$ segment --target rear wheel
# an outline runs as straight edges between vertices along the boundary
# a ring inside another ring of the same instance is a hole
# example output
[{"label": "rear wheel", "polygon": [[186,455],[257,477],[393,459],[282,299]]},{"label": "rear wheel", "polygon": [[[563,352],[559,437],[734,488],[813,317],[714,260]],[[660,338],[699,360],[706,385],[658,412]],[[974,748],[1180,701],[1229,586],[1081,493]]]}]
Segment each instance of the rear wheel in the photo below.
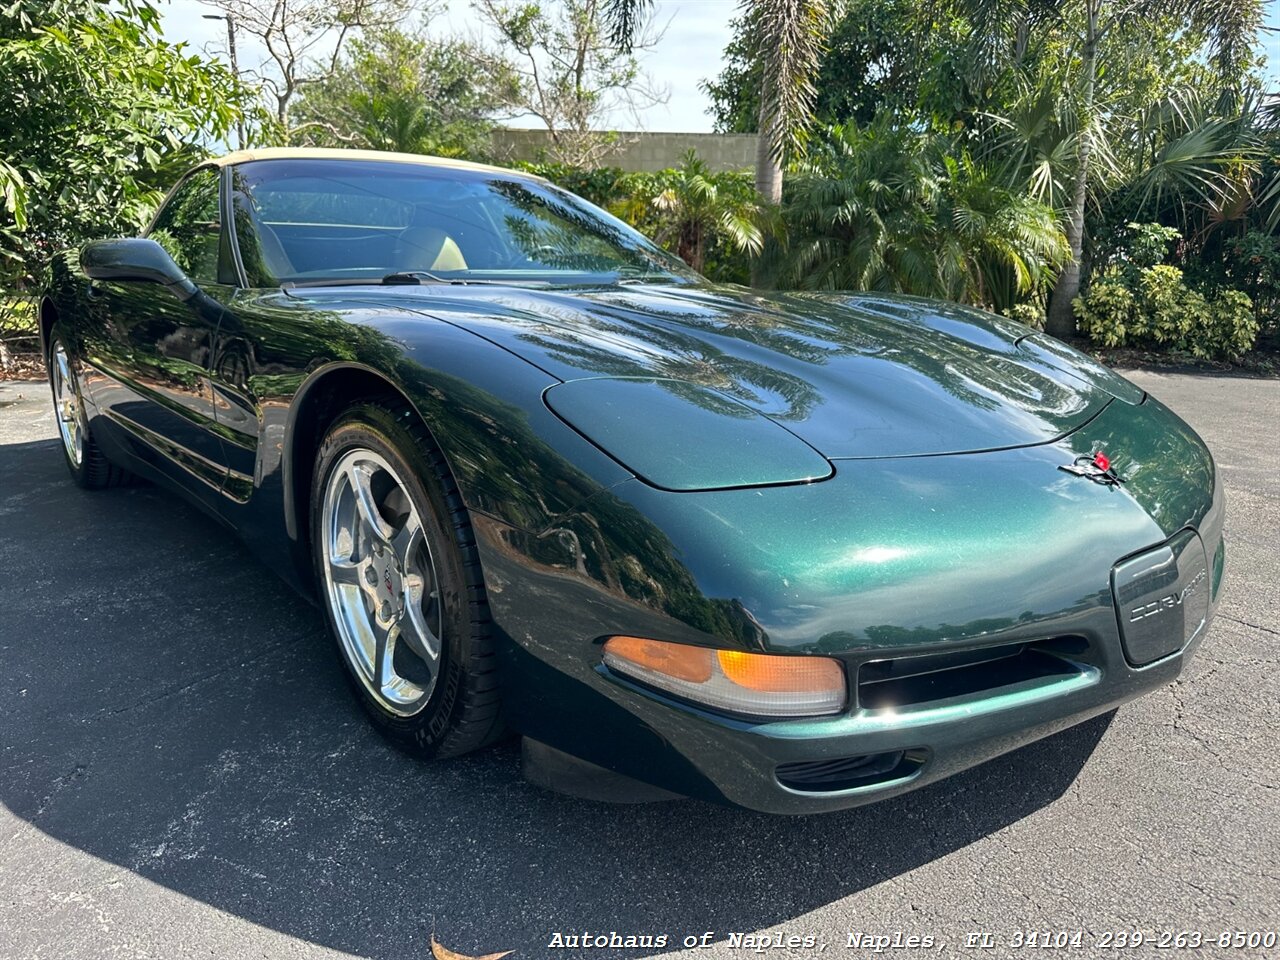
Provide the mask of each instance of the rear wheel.
[{"label": "rear wheel", "polygon": [[111,463],[101,451],[94,439],[87,419],[75,367],[61,340],[56,337],[51,342],[47,365],[53,398],[54,410],[66,463],[74,481],[84,489],[100,489],[124,483],[130,476],[125,470]]},{"label": "rear wheel", "polygon": [[371,401],[351,407],[330,428],[318,453],[312,488],[312,541],[319,590],[349,681],[374,724],[397,745],[421,756],[443,757],[461,754],[493,741],[501,732],[493,637],[470,522],[442,455],[412,409],[398,404]]}]

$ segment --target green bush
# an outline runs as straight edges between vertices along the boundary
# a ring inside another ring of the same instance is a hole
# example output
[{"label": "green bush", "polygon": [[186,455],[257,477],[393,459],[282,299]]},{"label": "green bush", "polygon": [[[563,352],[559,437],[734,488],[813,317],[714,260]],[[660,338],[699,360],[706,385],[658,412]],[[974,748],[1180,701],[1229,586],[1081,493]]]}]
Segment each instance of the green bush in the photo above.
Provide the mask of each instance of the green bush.
[{"label": "green bush", "polygon": [[627,192],[623,184],[627,175],[621,168],[605,167],[588,169],[557,162],[519,162],[513,165],[518,169],[540,176],[602,208],[608,209],[625,198]]},{"label": "green bush", "polygon": [[1280,325],[1280,238],[1269,232],[1253,229],[1225,244],[1223,268],[1232,285],[1249,295],[1260,323],[1274,329]]},{"label": "green bush", "polygon": [[1170,244],[1181,238],[1181,232],[1175,228],[1156,223],[1130,222],[1126,224],[1127,235],[1120,245],[1120,255],[1136,268],[1141,269],[1155,267],[1163,262]]},{"label": "green bush", "polygon": [[1211,299],[1187,286],[1179,269],[1164,264],[1122,271],[1111,270],[1093,282],[1086,294],[1073,302],[1081,330],[1101,346],[1154,345],[1168,347],[1202,359],[1235,359],[1252,348],[1259,332],[1250,297],[1240,290],[1224,289]]},{"label": "green bush", "polygon": [[29,297],[6,297],[0,293],[0,361],[8,354],[37,353],[39,345],[37,314],[34,298]]},{"label": "green bush", "polygon": [[1166,265],[1157,265],[1139,270],[1137,298],[1138,308],[1135,312],[1129,334],[1130,338],[1139,341],[1153,341],[1159,344],[1178,345],[1189,336],[1199,316],[1207,312],[1204,297],[1184,285],[1181,269]]},{"label": "green bush", "polygon": [[1206,353],[1199,355],[1237,357],[1252,349],[1258,337],[1259,325],[1250,296],[1241,291],[1228,289],[1221,292],[1216,300],[1212,302],[1200,340]]},{"label": "green bush", "polygon": [[1043,304],[1035,302],[1023,302],[1011,306],[1004,311],[1005,316],[1027,326],[1037,329],[1044,329],[1046,314]]},{"label": "green bush", "polygon": [[1135,298],[1132,292],[1118,275],[1112,274],[1103,279],[1095,281],[1084,296],[1078,297],[1073,302],[1080,329],[1093,341],[1103,346],[1112,347],[1124,345],[1129,337],[1137,309]]},{"label": "green bush", "polygon": [[8,297],[0,296],[0,340],[22,338],[38,334],[36,319],[35,299],[30,297]]}]

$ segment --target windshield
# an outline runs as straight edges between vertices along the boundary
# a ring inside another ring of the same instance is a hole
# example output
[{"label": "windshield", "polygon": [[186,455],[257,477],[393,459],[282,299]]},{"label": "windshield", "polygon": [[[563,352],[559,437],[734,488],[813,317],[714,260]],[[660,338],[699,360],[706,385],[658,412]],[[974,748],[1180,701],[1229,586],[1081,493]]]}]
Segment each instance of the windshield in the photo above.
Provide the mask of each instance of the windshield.
[{"label": "windshield", "polygon": [[688,267],[616,218],[572,194],[535,179],[486,171],[389,161],[304,159],[250,161],[233,170],[233,205],[240,252],[251,286],[331,281],[376,282],[392,274],[414,274],[454,282],[489,282],[575,285],[640,280],[647,282],[689,282],[699,279]]}]

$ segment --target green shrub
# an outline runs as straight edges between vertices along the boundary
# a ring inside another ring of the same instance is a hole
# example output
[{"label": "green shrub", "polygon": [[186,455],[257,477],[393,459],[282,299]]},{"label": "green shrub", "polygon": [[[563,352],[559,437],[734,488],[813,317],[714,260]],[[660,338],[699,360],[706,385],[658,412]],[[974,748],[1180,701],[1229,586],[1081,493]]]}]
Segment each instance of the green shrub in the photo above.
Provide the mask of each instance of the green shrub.
[{"label": "green shrub", "polygon": [[1120,253],[1134,267],[1140,270],[1157,266],[1163,262],[1166,256],[1169,244],[1181,238],[1181,233],[1175,228],[1156,223],[1130,222],[1126,224],[1127,232],[1126,242],[1122,242]]},{"label": "green shrub", "polygon": [[1249,295],[1260,323],[1274,328],[1280,324],[1280,238],[1269,232],[1251,229],[1242,236],[1230,241],[1225,245],[1223,267],[1231,284]]},{"label": "green shrub", "polygon": [[540,176],[602,208],[608,209],[627,195],[622,182],[628,176],[622,169],[613,167],[585,168],[557,162],[520,162],[513,165],[518,169]]},{"label": "green shrub", "polygon": [[1160,344],[1178,345],[1187,338],[1198,317],[1207,311],[1207,304],[1199,293],[1189,290],[1184,283],[1181,270],[1173,266],[1158,265],[1140,270],[1138,274],[1137,308],[1128,335],[1133,340],[1150,340]]},{"label": "green shrub", "polygon": [[1241,291],[1228,289],[1223,291],[1210,305],[1198,343],[1203,352],[1198,356],[1224,356],[1232,358],[1238,357],[1253,347],[1259,332],[1259,325],[1250,296]]},{"label": "green shrub", "polygon": [[1123,346],[1127,341],[1138,308],[1134,295],[1117,274],[1110,274],[1104,279],[1095,281],[1084,296],[1077,297],[1073,302],[1080,329],[1093,341],[1107,347]]},{"label": "green shrub", "polygon": [[1005,316],[1027,326],[1043,330],[1046,318],[1045,308],[1042,304],[1034,302],[1025,302],[1012,305],[1003,312]]},{"label": "green shrub", "polygon": [[1081,330],[1101,346],[1150,345],[1165,346],[1202,359],[1235,359],[1252,348],[1259,332],[1250,297],[1240,290],[1223,289],[1212,300],[1185,284],[1181,270],[1164,264],[1133,270],[1111,270],[1092,283],[1087,293],[1073,302]]},{"label": "green shrub", "polygon": [[34,297],[8,297],[0,293],[0,367],[5,363],[8,354],[37,353],[39,346],[37,312]]}]

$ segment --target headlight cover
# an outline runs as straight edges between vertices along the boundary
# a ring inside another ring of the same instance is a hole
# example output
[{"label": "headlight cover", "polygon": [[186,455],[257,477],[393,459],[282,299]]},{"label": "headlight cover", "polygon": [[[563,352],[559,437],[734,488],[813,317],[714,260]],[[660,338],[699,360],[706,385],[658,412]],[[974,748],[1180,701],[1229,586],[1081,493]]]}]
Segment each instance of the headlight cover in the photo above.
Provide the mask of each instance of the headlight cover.
[{"label": "headlight cover", "polygon": [[687,381],[657,378],[597,378],[570,381],[550,387],[543,396],[549,408],[578,432],[649,485],[672,491],[695,491],[809,482],[828,478],[835,472],[830,462],[808,443],[767,417],[728,396]]}]

